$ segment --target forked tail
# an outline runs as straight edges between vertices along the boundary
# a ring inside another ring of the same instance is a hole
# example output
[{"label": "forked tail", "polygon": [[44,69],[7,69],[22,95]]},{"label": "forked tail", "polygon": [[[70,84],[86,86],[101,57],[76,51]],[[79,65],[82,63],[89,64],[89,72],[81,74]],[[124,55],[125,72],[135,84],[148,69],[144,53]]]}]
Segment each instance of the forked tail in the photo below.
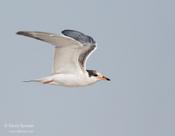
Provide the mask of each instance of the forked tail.
[{"label": "forked tail", "polygon": [[27,81],[22,81],[25,82],[41,82],[41,80],[25,80]]},{"label": "forked tail", "polygon": [[45,84],[55,84],[54,80],[28,80],[26,81],[22,81],[25,82],[39,82]]}]

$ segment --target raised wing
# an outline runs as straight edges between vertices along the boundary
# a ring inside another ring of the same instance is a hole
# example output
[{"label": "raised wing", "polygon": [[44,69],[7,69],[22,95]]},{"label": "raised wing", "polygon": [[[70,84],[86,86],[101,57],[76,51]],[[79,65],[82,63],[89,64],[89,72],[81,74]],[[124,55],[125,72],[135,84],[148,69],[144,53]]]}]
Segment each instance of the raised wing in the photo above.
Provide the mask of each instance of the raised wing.
[{"label": "raised wing", "polygon": [[42,41],[47,42],[58,47],[63,46],[68,46],[72,45],[77,46],[83,46],[80,44],[81,43],[71,38],[64,36],[65,37],[51,33],[44,32],[32,31],[20,31],[16,33],[19,35],[21,35],[37,39],[37,40],[41,40]]},{"label": "raised wing", "polygon": [[78,61],[82,69],[86,69],[86,62],[88,58],[92,52],[93,51],[94,51],[96,47],[96,43],[94,39],[88,35],[86,35],[78,31],[72,30],[63,30],[62,33],[64,35],[74,39],[75,40],[81,43],[84,46],[81,49],[81,51],[79,53]]},{"label": "raised wing", "polygon": [[78,31],[72,30],[63,30],[62,33],[64,35],[72,38],[76,40],[77,41],[78,41],[83,44],[93,44],[94,45],[96,43],[94,39],[88,35],[86,35]]},{"label": "raised wing", "polygon": [[77,31],[71,30],[66,30],[62,31],[62,33],[64,35],[58,35],[50,33],[33,31],[21,31],[17,32],[17,34],[27,36],[39,40],[47,42],[55,46],[54,64],[53,68],[53,72],[56,73],[74,73],[82,71],[86,70],[85,69],[85,63],[89,55],[95,48],[95,42],[92,37],[89,36]]}]

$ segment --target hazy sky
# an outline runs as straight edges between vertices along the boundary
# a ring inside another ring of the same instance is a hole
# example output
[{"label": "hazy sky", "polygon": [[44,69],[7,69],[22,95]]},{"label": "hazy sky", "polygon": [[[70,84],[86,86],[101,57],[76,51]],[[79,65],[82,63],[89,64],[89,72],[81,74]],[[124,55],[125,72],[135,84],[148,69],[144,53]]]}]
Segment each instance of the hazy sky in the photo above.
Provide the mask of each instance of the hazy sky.
[{"label": "hazy sky", "polygon": [[[1,0],[0,5],[0,60],[1,64],[0,79],[0,135],[5,136],[14,136],[18,135],[29,136],[175,136],[175,37],[175,9],[173,0],[131,0],[90,0],[86,1],[80,0],[31,0],[27,1],[21,0]],[[48,75],[51,72],[53,55],[53,48],[49,44],[25,37],[18,36],[14,33],[21,30],[40,31],[59,33],[64,29],[75,29],[90,35],[95,39],[98,44],[98,48],[88,60],[88,69],[96,69],[111,78],[112,82],[107,82],[103,81],[91,86],[76,88],[70,88],[37,84],[33,83],[23,83],[22,80],[29,80]]]}]

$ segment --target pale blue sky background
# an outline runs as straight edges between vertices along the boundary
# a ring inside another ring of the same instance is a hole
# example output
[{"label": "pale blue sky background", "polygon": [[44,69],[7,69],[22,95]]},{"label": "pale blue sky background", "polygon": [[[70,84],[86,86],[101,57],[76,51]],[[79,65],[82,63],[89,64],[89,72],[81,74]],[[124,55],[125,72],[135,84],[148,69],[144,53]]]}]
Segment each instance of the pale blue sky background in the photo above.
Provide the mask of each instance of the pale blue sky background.
[{"label": "pale blue sky background", "polygon": [[[3,124],[17,124],[21,123],[34,125],[34,133],[30,134],[22,134],[25,136],[175,136],[175,37],[175,7],[174,9],[175,2],[172,0],[92,0],[85,1],[81,0],[32,0],[28,1],[20,0],[1,0],[0,5],[0,59],[1,65],[0,76],[0,135],[7,136],[18,135],[20,134],[10,134],[8,131],[12,128],[5,128]],[[96,69],[111,78],[112,82],[100,82],[89,87],[71,89],[63,87],[24,83],[20,81],[41,77],[49,74],[52,66],[53,50],[52,46],[36,40],[18,36],[15,33],[20,30],[25,30],[46,31],[55,33],[59,33],[62,29],[76,29],[92,36],[98,42],[98,48],[89,59],[88,64],[88,69]]]}]

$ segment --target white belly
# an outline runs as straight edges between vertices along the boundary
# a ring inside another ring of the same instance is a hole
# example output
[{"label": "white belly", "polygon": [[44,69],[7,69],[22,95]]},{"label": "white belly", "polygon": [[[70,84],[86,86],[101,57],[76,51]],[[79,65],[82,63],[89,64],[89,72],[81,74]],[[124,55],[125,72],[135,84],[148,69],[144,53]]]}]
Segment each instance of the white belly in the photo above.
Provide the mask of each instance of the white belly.
[{"label": "white belly", "polygon": [[72,74],[56,74],[43,78],[43,80],[47,82],[48,81],[53,81],[48,83],[49,84],[56,85],[60,85],[64,86],[73,87],[83,86],[95,83],[97,80],[92,79],[87,76],[83,74],[76,75]]}]

